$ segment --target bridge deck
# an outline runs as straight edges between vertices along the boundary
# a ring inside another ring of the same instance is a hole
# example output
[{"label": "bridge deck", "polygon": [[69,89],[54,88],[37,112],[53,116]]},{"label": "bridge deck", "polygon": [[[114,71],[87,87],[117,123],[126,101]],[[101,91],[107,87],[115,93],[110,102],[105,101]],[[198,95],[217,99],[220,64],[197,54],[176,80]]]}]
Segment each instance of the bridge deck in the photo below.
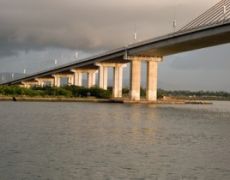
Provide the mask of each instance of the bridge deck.
[{"label": "bridge deck", "polygon": [[[197,18],[180,30],[175,33],[170,34],[134,44],[124,47],[103,53],[95,56],[58,67],[33,74],[27,77],[9,82],[4,84],[16,84],[22,81],[30,80],[37,77],[41,77],[48,76],[55,73],[66,71],[70,70],[77,67],[94,66],[96,62],[107,61],[107,60],[116,59],[120,61],[126,61],[124,58],[125,55],[134,56],[148,56],[161,57],[179,53],[212,46],[228,43],[230,42],[230,0],[222,0],[203,14]],[[223,7],[225,7],[226,12],[224,14]]]}]

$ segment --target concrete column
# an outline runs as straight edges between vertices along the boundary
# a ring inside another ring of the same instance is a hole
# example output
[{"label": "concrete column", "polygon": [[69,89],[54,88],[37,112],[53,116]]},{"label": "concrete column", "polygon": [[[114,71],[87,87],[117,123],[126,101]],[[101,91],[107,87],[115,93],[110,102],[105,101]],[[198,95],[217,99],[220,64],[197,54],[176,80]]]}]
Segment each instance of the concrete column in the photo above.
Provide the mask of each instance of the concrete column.
[{"label": "concrete column", "polygon": [[37,86],[38,84],[38,82],[33,81],[35,82],[28,82],[22,81],[22,85],[26,88],[30,88],[34,86]]},{"label": "concrete column", "polygon": [[25,88],[30,88],[29,84],[26,82],[22,81],[22,86]]},{"label": "concrete column", "polygon": [[69,75],[68,78],[68,85],[74,85],[74,75]]},{"label": "concrete column", "polygon": [[20,86],[18,87],[25,88],[25,84],[22,83],[18,85]]},{"label": "concrete column", "polygon": [[43,79],[39,78],[34,79],[37,81],[38,85],[38,86],[43,87],[44,86],[44,82]]},{"label": "concrete column", "polygon": [[38,82],[38,86],[43,87],[44,84],[42,80],[38,79],[35,80]]},{"label": "concrete column", "polygon": [[78,71],[74,71],[74,85],[77,86],[82,86],[82,72]]},{"label": "concrete column", "polygon": [[54,86],[54,78],[37,78],[35,79],[38,83],[38,86],[44,87],[46,85],[45,82],[50,82],[50,85],[51,87]]},{"label": "concrete column", "polygon": [[38,84],[38,86],[44,87],[44,81],[40,80]]},{"label": "concrete column", "polygon": [[53,75],[54,79],[54,86],[59,87],[60,87],[60,76],[58,75]]},{"label": "concrete column", "polygon": [[30,88],[31,86],[31,85],[27,83],[23,86],[26,88]]},{"label": "concrete column", "polygon": [[158,62],[154,61],[147,61],[147,79],[146,96],[147,100],[152,101],[156,101],[157,99],[157,87],[158,71]]},{"label": "concrete column", "polygon": [[103,89],[107,90],[107,86],[108,76],[108,67],[101,65],[99,67],[99,87]]},{"label": "concrete column", "polygon": [[88,83],[87,87],[90,88],[96,85],[96,72],[94,71],[90,71],[88,72],[87,73],[87,77]]},{"label": "concrete column", "polygon": [[92,86],[96,86],[96,72],[93,72],[92,75]]},{"label": "concrete column", "polygon": [[113,68],[114,70],[114,74],[113,79],[114,77],[113,84],[114,82],[113,89],[113,97],[118,98],[122,97],[122,90],[123,74],[123,66],[119,64],[118,64]]},{"label": "concrete column", "polygon": [[51,79],[50,81],[51,83],[51,87],[55,86],[54,83],[55,83],[55,79]]},{"label": "concrete column", "polygon": [[130,96],[131,100],[135,100],[136,101],[140,100],[140,89],[141,73],[141,61],[135,58],[131,60],[130,71]]}]

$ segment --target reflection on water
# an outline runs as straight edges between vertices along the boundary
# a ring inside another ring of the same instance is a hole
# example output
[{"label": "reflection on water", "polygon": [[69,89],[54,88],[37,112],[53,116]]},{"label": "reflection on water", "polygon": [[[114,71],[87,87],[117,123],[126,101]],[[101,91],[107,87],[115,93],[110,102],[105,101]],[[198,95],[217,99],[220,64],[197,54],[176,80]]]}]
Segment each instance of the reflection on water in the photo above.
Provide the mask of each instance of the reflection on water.
[{"label": "reflection on water", "polygon": [[23,180],[40,179],[49,180],[90,179],[94,180],[109,179],[136,179],[171,180],[230,180],[230,102],[216,102],[212,105],[188,105],[184,106],[174,105],[132,105],[110,104],[70,103],[33,103],[11,102],[0,102],[0,180]]}]

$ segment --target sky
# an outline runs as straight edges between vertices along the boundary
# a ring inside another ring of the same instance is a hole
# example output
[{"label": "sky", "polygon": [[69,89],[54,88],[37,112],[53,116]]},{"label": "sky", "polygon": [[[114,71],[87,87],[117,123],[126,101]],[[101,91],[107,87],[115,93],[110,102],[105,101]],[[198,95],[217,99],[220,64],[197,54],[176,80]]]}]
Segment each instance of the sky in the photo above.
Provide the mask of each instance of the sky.
[{"label": "sky", "polygon": [[[25,68],[28,74],[47,69],[55,66],[55,59],[61,65],[76,60],[75,53],[78,52],[78,58],[81,59],[102,52],[130,44],[134,42],[133,34],[137,31],[137,42],[173,32],[172,22],[176,18],[178,30],[219,1],[217,0],[160,0],[96,0],[92,1],[82,0],[11,0],[0,0],[0,72],[8,72],[23,73]],[[223,45],[164,57],[164,61],[159,66],[159,87],[167,89],[214,90],[218,90],[230,91],[230,84],[228,80],[230,73],[229,69],[230,65],[230,50],[229,52],[230,44]],[[145,67],[142,71],[143,80],[145,76]],[[125,69],[125,78],[128,78],[128,71]]]}]

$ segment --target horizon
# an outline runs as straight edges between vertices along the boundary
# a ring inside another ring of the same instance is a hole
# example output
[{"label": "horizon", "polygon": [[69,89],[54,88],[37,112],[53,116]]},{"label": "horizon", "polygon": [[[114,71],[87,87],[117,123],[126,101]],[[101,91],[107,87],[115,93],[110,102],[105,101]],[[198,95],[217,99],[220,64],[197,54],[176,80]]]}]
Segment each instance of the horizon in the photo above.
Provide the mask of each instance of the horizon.
[{"label": "horizon", "polygon": [[[128,11],[121,15],[126,15],[120,23],[130,30],[122,31],[118,21],[117,16],[113,17],[116,21],[114,31],[120,33],[116,36],[118,40],[112,38],[108,39],[109,33],[102,28],[110,28],[114,26],[108,25],[107,17],[99,16],[100,18],[94,18],[94,21],[90,21],[88,16],[92,17],[93,14],[84,14],[90,22],[94,24],[98,22],[100,25],[98,32],[105,34],[97,37],[97,39],[88,33],[81,34],[85,27],[90,28],[86,26],[79,32],[72,32],[80,38],[84,39],[80,42],[85,42],[85,40],[91,38],[94,44],[100,39],[104,41],[92,47],[85,45],[79,46],[79,43],[72,43],[67,41],[54,43],[49,37],[45,36],[46,38],[38,36],[37,32],[27,31],[23,33],[16,28],[15,20],[18,18],[13,13],[10,17],[7,12],[2,11],[3,15],[0,19],[7,25],[2,30],[16,31],[13,35],[0,30],[0,36],[3,40],[0,45],[2,48],[0,51],[0,72],[7,71],[5,72],[22,73],[25,68],[29,74],[54,67],[54,62],[57,58],[58,65],[60,65],[72,62],[76,51],[78,51],[80,59],[91,56],[99,52],[123,46],[121,40],[128,37],[128,41],[132,41],[132,34],[137,30],[138,40],[148,39],[172,32],[171,22],[177,18],[178,30],[217,2],[216,0],[211,0],[198,4],[187,1],[182,1],[178,0],[177,3],[172,3],[168,0],[160,2],[149,2],[146,0],[141,7],[146,7],[152,5],[157,9],[157,14],[151,14],[151,16],[141,10],[140,17],[137,18],[134,14],[133,8],[138,9],[139,7],[135,6],[138,2],[133,2],[132,9],[125,4],[124,7],[117,7],[118,2],[114,2],[113,13],[115,10]],[[197,89],[216,91],[230,91],[230,85],[221,81],[230,75],[228,68],[230,64],[227,58],[230,54],[229,50],[230,44],[218,46],[182,53],[164,58],[165,59],[159,66],[159,85],[166,89],[184,89],[199,90]],[[29,10],[35,6],[23,0],[21,0],[25,6],[21,5],[16,7],[20,10],[25,10],[26,15],[32,11]],[[35,25],[30,21],[37,17],[26,17],[19,14],[22,19],[20,19],[25,25],[26,29]],[[100,3],[96,6],[94,11],[98,11],[101,9],[112,9],[111,5],[99,0]],[[78,10],[80,7],[70,0],[64,7],[60,6],[60,9],[51,11],[50,15],[64,10],[73,3]],[[41,19],[37,20],[49,31],[54,29]],[[9,1],[0,0],[9,10],[14,9]],[[55,21],[54,25],[62,27],[63,21]],[[163,9],[168,8],[168,14],[158,13]],[[158,25],[158,30],[153,30],[148,27]],[[42,1],[37,4],[43,7],[46,3]],[[145,76],[145,71],[142,67],[142,80]],[[68,15],[66,17],[67,23],[72,22]],[[154,17],[155,23],[152,23],[150,17]],[[127,67],[125,70],[125,76],[128,76],[127,71]],[[133,22],[132,16],[138,19]],[[109,44],[108,49],[102,49]],[[176,18],[169,18],[173,14]],[[132,24],[125,25],[132,20]],[[6,47],[13,47],[12,51]],[[71,25],[68,30],[73,30]],[[49,21],[54,19],[48,17]],[[105,6],[100,6],[103,2]],[[3,37],[5,34],[8,39]],[[87,9],[84,3],[83,7]],[[187,15],[182,17],[183,13]],[[78,22],[80,24],[83,19]],[[9,41],[4,41],[5,38]],[[44,35],[48,35],[46,32]],[[60,37],[65,38],[65,36]]]}]

